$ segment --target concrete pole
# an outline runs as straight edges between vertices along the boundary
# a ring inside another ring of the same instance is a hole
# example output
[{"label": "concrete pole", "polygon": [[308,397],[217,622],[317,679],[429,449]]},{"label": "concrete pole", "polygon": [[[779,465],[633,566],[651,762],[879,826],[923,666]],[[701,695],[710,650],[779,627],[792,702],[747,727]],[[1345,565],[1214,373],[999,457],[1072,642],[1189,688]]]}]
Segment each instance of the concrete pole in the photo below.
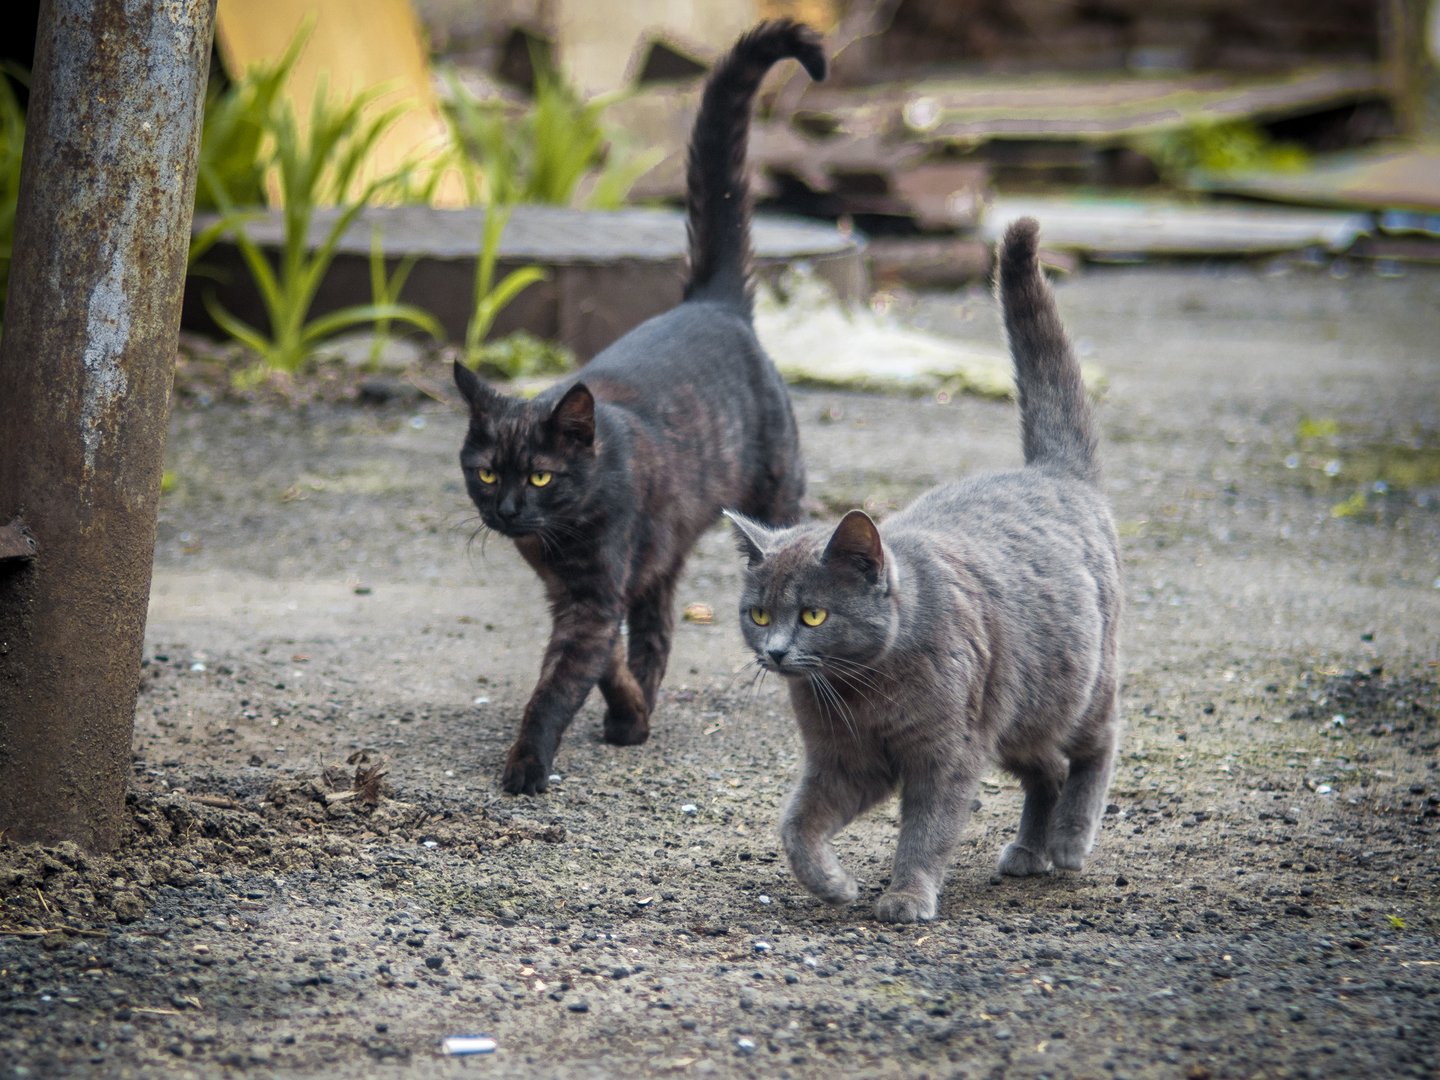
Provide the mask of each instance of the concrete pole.
[{"label": "concrete pole", "polygon": [[215,0],[43,0],[40,14],[9,291],[0,347],[0,522],[17,515],[36,547],[29,559],[0,561],[0,828],[12,840],[51,842],[70,839],[96,851],[114,847],[121,834],[183,284],[186,265]]}]

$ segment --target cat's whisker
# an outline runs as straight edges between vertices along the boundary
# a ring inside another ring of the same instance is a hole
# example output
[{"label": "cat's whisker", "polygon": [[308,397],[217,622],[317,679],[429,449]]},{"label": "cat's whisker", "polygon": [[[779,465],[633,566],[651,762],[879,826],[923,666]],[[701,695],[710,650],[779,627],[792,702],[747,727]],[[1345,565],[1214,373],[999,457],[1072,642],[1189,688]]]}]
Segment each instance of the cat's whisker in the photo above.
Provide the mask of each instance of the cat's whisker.
[{"label": "cat's whisker", "polygon": [[852,737],[858,739],[858,731],[855,725],[853,714],[838,692],[822,672],[817,667],[804,673],[815,694],[817,704],[822,705],[822,711],[828,715],[832,710],[836,717],[842,721]]},{"label": "cat's whisker", "polygon": [[756,671],[748,685],[747,690],[746,709],[752,708],[759,695],[760,690],[764,683],[765,677],[769,674],[768,670],[757,663],[755,665]]},{"label": "cat's whisker", "polygon": [[830,673],[845,685],[854,689],[863,696],[868,697],[873,694],[893,704],[898,704],[897,699],[883,690],[877,676],[869,673],[875,670],[868,666],[832,656],[822,656],[821,660]]},{"label": "cat's whisker", "polygon": [[841,713],[847,728],[855,739],[859,740],[859,730],[852,710],[849,704],[834,686],[826,675],[822,673],[819,676],[829,689],[837,706]]},{"label": "cat's whisker", "polygon": [[482,559],[486,554],[486,546],[493,531],[481,521],[474,529],[467,540],[466,545],[467,555],[478,537],[480,540],[480,547]]}]

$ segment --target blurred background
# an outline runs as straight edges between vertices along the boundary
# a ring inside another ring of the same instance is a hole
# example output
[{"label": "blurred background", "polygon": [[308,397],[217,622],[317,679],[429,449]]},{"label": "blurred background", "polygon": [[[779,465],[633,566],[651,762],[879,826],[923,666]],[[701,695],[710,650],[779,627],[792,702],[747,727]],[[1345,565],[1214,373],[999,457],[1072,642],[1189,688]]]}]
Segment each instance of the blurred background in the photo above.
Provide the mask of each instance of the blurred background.
[{"label": "blurred background", "polygon": [[[737,35],[760,18],[795,17],[824,32],[835,70],[822,86],[785,64],[767,82],[753,127],[750,164],[759,209],[819,222],[823,231],[756,232],[762,271],[811,267],[850,305],[883,287],[949,287],[986,279],[994,237],[1018,214],[1041,217],[1051,267],[1072,271],[1087,261],[1283,257],[1314,265],[1359,260],[1385,274],[1440,259],[1440,7],[1428,0],[880,0],[634,0],[220,0],[201,164],[188,328],[232,342],[260,360],[245,371],[299,370],[323,340],[364,328],[375,362],[407,333],[463,345],[466,358],[498,375],[535,373],[581,359],[677,298],[683,263],[683,154],[704,72]],[[0,107],[0,289],[8,252],[38,0],[15,0],[0,13],[6,79]],[[627,268],[608,287],[595,268]]]}]

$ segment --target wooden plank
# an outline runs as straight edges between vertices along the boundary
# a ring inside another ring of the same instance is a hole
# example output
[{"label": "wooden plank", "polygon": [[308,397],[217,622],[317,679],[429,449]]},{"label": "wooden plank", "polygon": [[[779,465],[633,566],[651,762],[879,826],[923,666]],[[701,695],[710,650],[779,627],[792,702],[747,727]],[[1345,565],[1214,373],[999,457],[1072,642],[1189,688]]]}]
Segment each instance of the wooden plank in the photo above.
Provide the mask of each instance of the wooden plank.
[{"label": "wooden plank", "polygon": [[1380,69],[1367,63],[1309,68],[1272,76],[1250,76],[1216,72],[1168,77],[1084,73],[1055,76],[989,76],[892,84],[856,91],[812,90],[805,97],[805,110],[829,115],[832,125],[855,136],[881,134],[897,137],[903,134],[928,142],[972,144],[988,140],[1012,139],[1116,142],[1132,136],[1239,118],[1270,118],[1303,113],[1344,103],[1387,96],[1391,88]]},{"label": "wooden plank", "polygon": [[1231,193],[1283,202],[1380,210],[1405,209],[1433,212],[1440,211],[1440,143],[1427,145],[1373,148],[1318,158],[1305,171],[1285,172],[1259,170],[1198,174],[1189,179],[1190,186],[1200,190]]},{"label": "wooden plank", "polygon": [[992,242],[998,239],[1011,221],[1027,215],[1040,221],[1042,240],[1048,247],[1105,256],[1226,255],[1252,255],[1319,247],[1342,253],[1372,229],[1369,215],[1317,210],[1259,206],[1184,203],[1166,199],[1106,199],[1034,196],[997,198],[991,206],[980,234]]}]

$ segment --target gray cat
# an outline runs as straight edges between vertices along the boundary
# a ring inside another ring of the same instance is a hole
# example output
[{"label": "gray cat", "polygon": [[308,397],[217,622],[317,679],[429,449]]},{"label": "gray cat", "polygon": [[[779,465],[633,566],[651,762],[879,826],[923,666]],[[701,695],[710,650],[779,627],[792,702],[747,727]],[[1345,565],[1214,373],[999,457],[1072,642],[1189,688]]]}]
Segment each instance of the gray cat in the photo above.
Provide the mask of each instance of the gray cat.
[{"label": "gray cat", "polygon": [[996,761],[1019,778],[1026,794],[1017,838],[1000,853],[999,871],[1017,876],[1080,869],[1095,840],[1119,740],[1117,631],[1122,601],[1117,539],[1099,479],[1095,437],[1083,382],[1037,259],[1037,223],[1025,218],[1009,227],[1001,247],[997,288],[1016,373],[1026,467],[934,488],[878,528],[863,511],[853,510],[837,525],[772,529],[737,514],[730,514],[749,564],[740,610],[745,639],[761,667],[786,677],[805,749],[804,771],[784,813],[780,834],[794,871],[806,889],[832,904],[854,901],[858,885],[837,859],[831,840],[846,824],[900,788],[901,826],[891,883],[876,905],[876,918],[897,923],[933,919],[947,865],[968,817],[982,772]]}]

